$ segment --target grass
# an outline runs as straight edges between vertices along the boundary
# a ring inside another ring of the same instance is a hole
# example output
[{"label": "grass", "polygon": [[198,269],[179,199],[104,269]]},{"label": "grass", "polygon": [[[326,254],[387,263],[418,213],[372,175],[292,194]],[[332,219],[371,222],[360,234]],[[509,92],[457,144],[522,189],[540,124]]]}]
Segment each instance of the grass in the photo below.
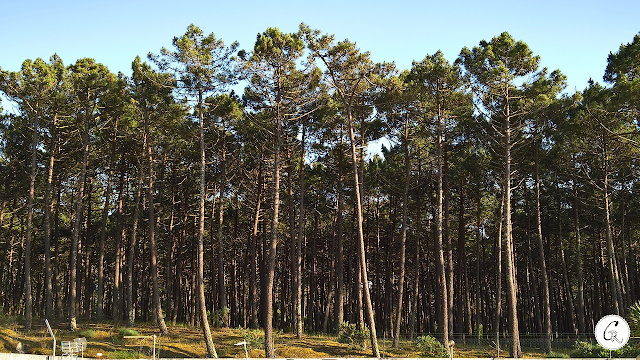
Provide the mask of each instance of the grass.
[{"label": "grass", "polygon": [[[102,359],[151,358],[154,338],[123,339],[124,336],[147,336],[159,333],[154,323],[141,323],[133,327],[125,327],[125,323],[104,322],[98,323],[79,321],[79,331],[73,332],[67,330],[68,323],[51,323],[58,343],[57,354],[60,355],[60,342],[72,340],[79,337],[87,337],[88,344],[84,357],[97,359],[97,353],[103,353]],[[294,334],[278,332],[274,338],[275,356],[279,358],[326,358],[349,357],[371,357],[371,349],[363,350],[352,348],[347,344],[338,342],[336,335],[326,335],[308,334],[297,340]],[[169,335],[157,337],[156,351],[159,358],[204,358],[208,357],[200,329],[183,325],[169,326]],[[22,322],[6,323],[0,326],[0,352],[15,353],[18,341],[25,345],[28,353],[51,355],[52,341],[44,325],[38,325],[35,320],[33,329],[28,332],[22,331]],[[247,330],[239,328],[212,329],[213,340],[219,357],[236,358],[245,358],[244,347],[233,345],[244,340],[253,345],[247,348],[249,357],[256,358],[265,357],[262,345],[263,333],[259,330]],[[385,338],[379,340],[380,356],[411,358],[422,357],[414,341],[402,340],[399,348],[391,348],[392,340]],[[454,356],[460,358],[496,357],[494,349],[485,347],[456,344]],[[522,354],[526,357],[545,358],[544,352],[524,350]],[[564,357],[570,350],[555,349],[557,357]],[[501,352],[501,356],[509,355]]]}]

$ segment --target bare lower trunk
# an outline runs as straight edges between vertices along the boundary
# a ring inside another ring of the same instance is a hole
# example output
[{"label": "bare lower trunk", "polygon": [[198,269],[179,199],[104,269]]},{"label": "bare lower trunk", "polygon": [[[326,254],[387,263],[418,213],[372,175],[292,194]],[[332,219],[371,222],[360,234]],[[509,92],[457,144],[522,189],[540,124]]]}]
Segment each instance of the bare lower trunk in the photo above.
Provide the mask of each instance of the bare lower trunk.
[{"label": "bare lower trunk", "polygon": [[259,300],[257,293],[257,253],[258,235],[260,220],[262,197],[262,192],[264,180],[262,170],[262,158],[260,164],[258,172],[257,187],[256,205],[253,222],[252,232],[249,245],[249,265],[250,269],[248,303],[249,301],[249,327],[253,329],[257,329],[259,325],[258,311],[257,304]]},{"label": "bare lower trunk", "polygon": [[400,255],[400,268],[397,311],[396,315],[395,328],[393,342],[393,348],[399,348],[403,304],[405,273],[405,254],[407,234],[408,218],[408,198],[410,178],[409,136],[408,123],[408,118],[405,122],[405,181],[403,196],[402,225],[402,233]]},{"label": "bare lower trunk", "polygon": [[160,300],[159,289],[159,284],[157,264],[157,248],[155,236],[155,230],[156,222],[154,206],[154,173],[153,164],[154,166],[152,151],[151,140],[149,134],[148,116],[145,116],[145,138],[144,142],[147,150],[148,172],[148,194],[149,238],[150,260],[150,267],[152,287],[153,310],[161,335],[168,335],[168,330],[166,326]]},{"label": "bare lower trunk", "polygon": [[505,146],[505,186],[504,190],[505,196],[505,235],[506,245],[505,249],[506,263],[506,274],[508,297],[508,314],[510,326],[510,333],[512,337],[510,352],[510,356],[516,358],[522,357],[519,335],[519,331],[517,311],[517,287],[515,263],[514,248],[512,233],[511,204],[511,143],[510,114],[507,106],[507,112]]},{"label": "bare lower trunk", "polygon": [[278,241],[278,227],[280,180],[281,121],[276,115],[275,153],[273,183],[274,181],[273,198],[273,206],[271,228],[271,236],[267,264],[267,276],[265,290],[265,318],[264,331],[265,357],[270,358],[275,357],[273,325],[273,290],[275,271],[275,264]]},{"label": "bare lower trunk", "polygon": [[106,228],[110,206],[110,205],[113,171],[115,152],[115,138],[114,140],[111,152],[109,168],[109,174],[107,180],[107,185],[105,191],[105,201],[102,216],[99,245],[98,258],[98,271],[97,278],[98,282],[97,289],[97,308],[96,314],[98,319],[102,320],[104,316],[104,260],[105,252]]},{"label": "bare lower trunk", "polygon": [[52,281],[51,258],[51,229],[50,222],[52,207],[51,196],[53,177],[55,162],[55,157],[57,153],[57,133],[56,129],[57,123],[57,114],[54,114],[51,133],[51,140],[49,152],[49,162],[47,167],[48,171],[44,200],[44,227],[45,275],[44,283],[45,291],[45,319],[51,319],[53,312],[53,290]]},{"label": "bare lower trunk", "polygon": [[580,235],[579,213],[578,204],[577,188],[574,182],[573,194],[574,198],[574,224],[576,240],[576,259],[577,287],[578,292],[577,295],[577,303],[578,307],[577,311],[578,315],[578,330],[580,334],[584,334],[586,331],[585,312],[584,286],[582,256],[582,247]]},{"label": "bare lower trunk", "polygon": [[540,203],[540,191],[539,168],[539,151],[536,143],[535,158],[535,185],[536,207],[537,244],[538,244],[540,266],[542,278],[543,312],[543,319],[545,339],[544,340],[544,349],[546,354],[551,353],[551,314],[549,290],[549,283],[547,274],[546,263],[542,233],[542,227]]},{"label": "bare lower trunk", "polygon": [[[204,284],[204,242],[205,208],[206,188],[205,169],[206,165],[203,117],[203,94],[201,89],[199,92],[199,131],[200,155],[199,202],[199,212],[197,242],[197,273],[196,278],[197,304],[200,317],[201,326],[207,350],[208,356],[218,358],[213,342],[208,319],[205,299]],[[222,208],[222,200],[220,205]],[[224,292],[224,284],[222,288]]]},{"label": "bare lower trunk", "polygon": [[359,246],[360,263],[364,297],[364,304],[366,307],[368,321],[370,328],[370,337],[373,357],[379,358],[380,356],[377,341],[375,321],[375,316],[372,305],[366,266],[366,257],[363,228],[363,219],[362,200],[360,190],[358,167],[358,163],[356,153],[356,144],[353,127],[353,121],[350,106],[348,110],[349,133],[351,146],[351,153],[354,176],[354,188],[356,192],[355,196],[356,208],[355,210],[357,218],[357,227]]},{"label": "bare lower trunk", "polygon": [[33,312],[32,298],[31,271],[31,235],[32,229],[33,207],[35,187],[35,182],[37,161],[38,125],[37,115],[36,115],[33,126],[33,134],[31,146],[31,166],[30,173],[29,192],[27,202],[27,218],[26,233],[24,251],[24,289],[25,319],[25,330],[28,331],[31,329]]},{"label": "bare lower trunk", "polygon": [[142,195],[143,177],[142,169],[139,169],[138,179],[137,183],[135,199],[135,203],[129,248],[127,259],[128,264],[127,279],[127,321],[129,326],[135,326],[135,320],[134,293],[133,289],[134,287],[134,277],[133,277],[135,258],[135,249],[137,245],[137,241],[136,236],[140,211],[140,204]]},{"label": "bare lower trunk", "polygon": [[305,151],[305,127],[303,123],[302,128],[302,139],[300,165],[300,204],[296,251],[295,256],[295,281],[294,320],[294,327],[296,336],[299,340],[304,332],[304,325],[302,315],[302,247],[304,232],[305,214],[304,210],[305,190],[304,165]]},{"label": "bare lower trunk", "polygon": [[344,294],[345,290],[344,279],[344,253],[343,230],[343,153],[343,140],[342,125],[340,128],[340,141],[338,159],[337,197],[336,232],[336,278],[337,282],[336,289],[335,307],[336,317],[336,331],[344,320]]},{"label": "bare lower trunk", "polygon": [[446,347],[449,342],[449,324],[448,317],[449,313],[448,290],[448,286],[445,271],[445,265],[443,241],[443,223],[444,219],[443,212],[444,198],[443,194],[444,190],[443,182],[444,178],[443,169],[444,171],[443,160],[443,142],[442,135],[443,125],[439,109],[437,120],[437,159],[438,177],[437,200],[436,235],[436,266],[439,289],[439,298],[441,306],[439,313],[438,325],[442,327],[442,342]]},{"label": "bare lower trunk", "polygon": [[85,120],[85,126],[83,140],[83,157],[81,173],[78,179],[78,189],[76,201],[76,207],[74,223],[71,244],[69,259],[69,300],[68,304],[69,308],[69,329],[74,332],[77,328],[77,316],[76,312],[77,302],[77,262],[80,233],[80,228],[82,217],[84,190],[87,170],[89,150],[89,115],[87,112]]}]

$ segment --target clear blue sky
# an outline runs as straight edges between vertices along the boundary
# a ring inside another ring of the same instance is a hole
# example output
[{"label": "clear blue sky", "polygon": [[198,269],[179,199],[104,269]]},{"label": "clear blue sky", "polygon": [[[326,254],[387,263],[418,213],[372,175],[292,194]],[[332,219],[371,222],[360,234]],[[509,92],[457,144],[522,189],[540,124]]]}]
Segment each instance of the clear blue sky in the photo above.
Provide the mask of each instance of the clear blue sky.
[{"label": "clear blue sky", "polygon": [[453,61],[464,46],[471,47],[506,30],[516,39],[525,41],[536,55],[541,55],[542,65],[552,70],[559,68],[568,78],[568,92],[584,89],[590,77],[601,83],[608,53],[617,51],[621,44],[630,42],[640,30],[640,2],[636,1],[490,1],[379,1],[326,0],[314,2],[292,1],[228,1],[134,1],[66,1],[2,0],[0,11],[0,68],[17,71],[24,59],[41,57],[47,59],[54,53],[58,53],[67,65],[83,57],[91,57],[104,64],[112,71],[131,75],[130,65],[137,54],[145,58],[148,52],[158,53],[162,46],[170,48],[172,38],[183,34],[189,24],[194,23],[207,34],[212,32],[228,44],[237,40],[242,48],[251,50],[257,34],[269,27],[278,27],[284,31],[295,31],[301,22],[335,35],[339,41],[346,38],[356,42],[361,49],[369,51],[375,61],[394,61],[399,69],[410,68],[412,60],[421,60],[426,55],[442,50],[446,58]]}]

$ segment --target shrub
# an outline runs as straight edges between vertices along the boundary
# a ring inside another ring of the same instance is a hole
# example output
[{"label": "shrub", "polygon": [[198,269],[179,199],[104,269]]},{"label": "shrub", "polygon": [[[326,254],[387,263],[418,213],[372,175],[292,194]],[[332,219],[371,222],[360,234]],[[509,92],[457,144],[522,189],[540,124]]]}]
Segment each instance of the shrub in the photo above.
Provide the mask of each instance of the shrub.
[{"label": "shrub", "polygon": [[417,339],[417,349],[423,357],[438,358],[445,358],[449,356],[448,352],[445,346],[438,340],[430,335],[425,335],[427,336],[422,336]]},{"label": "shrub", "polygon": [[117,359],[136,359],[140,357],[140,353],[136,351],[130,350],[117,350],[115,351],[106,353],[104,358]]},{"label": "shrub", "polygon": [[640,353],[640,349],[637,344],[635,345],[629,343],[620,349],[612,351],[607,350],[596,343],[591,343],[583,341],[577,341],[574,345],[574,349],[570,354],[571,357],[576,358],[609,358],[610,356],[614,358],[634,358]]},{"label": "shrub", "polygon": [[89,339],[97,337],[96,336],[96,331],[92,329],[86,329],[88,330],[83,330],[78,333],[81,336]]},{"label": "shrub", "polygon": [[255,349],[258,349],[262,347],[264,342],[264,336],[262,331],[260,330],[244,329],[240,329],[243,338],[246,342],[248,351]]},{"label": "shrub", "polygon": [[214,311],[212,316],[211,316],[214,329],[215,328],[221,328],[228,327],[230,320],[230,309],[226,307],[223,308],[218,310]]},{"label": "shrub", "polygon": [[119,331],[119,335],[124,336],[138,336],[139,334],[136,330],[128,328],[120,328]]},{"label": "shrub", "polygon": [[636,337],[640,336],[640,301],[639,301],[629,307],[627,319],[630,326],[631,331],[631,335]]},{"label": "shrub", "polygon": [[551,352],[547,354],[546,353],[546,358],[569,358],[569,355],[562,353],[555,352]]},{"label": "shrub", "polygon": [[363,350],[367,348],[368,340],[370,332],[368,327],[363,323],[361,329],[357,329],[356,324],[352,324],[348,322],[342,322],[339,327],[337,342],[349,344],[349,348],[359,349]]}]

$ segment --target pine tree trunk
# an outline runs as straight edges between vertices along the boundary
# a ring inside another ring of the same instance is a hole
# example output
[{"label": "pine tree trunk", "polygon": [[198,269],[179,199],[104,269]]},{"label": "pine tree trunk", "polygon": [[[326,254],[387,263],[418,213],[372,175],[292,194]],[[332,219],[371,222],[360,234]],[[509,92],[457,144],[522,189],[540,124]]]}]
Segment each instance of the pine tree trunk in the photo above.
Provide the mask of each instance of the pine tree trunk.
[{"label": "pine tree trunk", "polygon": [[68,312],[69,316],[69,328],[71,332],[77,330],[77,316],[76,312],[77,302],[77,261],[79,245],[80,231],[80,227],[82,219],[84,190],[88,163],[89,147],[89,137],[90,115],[87,108],[85,112],[83,139],[83,156],[81,172],[77,182],[79,187],[77,192],[75,216],[72,235],[69,259],[69,299],[68,304],[69,308]]},{"label": "pine tree trunk", "polygon": [[265,309],[264,313],[265,317],[264,329],[265,357],[270,358],[275,357],[273,325],[273,292],[275,269],[276,254],[278,242],[278,222],[280,195],[280,180],[281,124],[279,114],[275,118],[276,122],[275,139],[275,153],[273,181],[273,204],[270,245],[268,254],[265,289]]},{"label": "pine tree trunk", "polygon": [[161,334],[166,335],[169,333],[165,323],[159,293],[159,284],[157,264],[157,248],[155,236],[155,232],[156,220],[154,206],[154,182],[155,178],[153,168],[154,166],[151,141],[149,134],[149,122],[148,115],[145,113],[145,136],[144,143],[147,150],[148,172],[148,196],[149,236],[150,264],[150,268],[152,284],[152,295],[154,316]]},{"label": "pine tree trunk", "polygon": [[31,274],[31,243],[33,211],[33,207],[35,188],[35,184],[37,160],[37,152],[39,125],[38,122],[38,114],[34,115],[33,132],[31,147],[31,162],[30,173],[29,192],[27,202],[27,218],[26,233],[24,249],[24,281],[25,331],[31,331],[33,312]]},{"label": "pine tree trunk", "polygon": [[343,162],[344,154],[343,149],[344,141],[342,124],[339,131],[340,142],[338,152],[338,166],[337,191],[336,235],[336,278],[337,282],[336,289],[335,307],[336,319],[336,333],[340,325],[344,320],[344,300],[345,296],[344,273],[344,252],[343,229],[343,214],[344,210],[343,197],[343,182],[344,178],[343,169]]},{"label": "pine tree trunk", "polygon": [[539,146],[536,142],[535,159],[535,185],[536,207],[536,219],[537,241],[539,256],[542,283],[543,309],[543,319],[545,339],[544,340],[544,349],[546,354],[550,354],[552,350],[551,347],[551,338],[552,334],[551,323],[551,312],[549,290],[549,283],[547,274],[546,262],[544,250],[544,244],[542,234],[540,196],[540,187],[539,170],[540,166],[539,161]]},{"label": "pine tree trunk", "polygon": [[120,321],[122,314],[121,276],[123,237],[124,232],[123,229],[123,222],[122,218],[123,208],[123,200],[125,177],[125,171],[123,167],[120,175],[120,179],[118,187],[118,203],[116,217],[116,240],[115,238],[116,254],[114,268],[113,298],[112,315],[114,321]]},{"label": "pine tree trunk", "polygon": [[139,218],[140,210],[140,204],[142,199],[143,176],[142,165],[140,165],[136,190],[134,211],[130,239],[129,249],[127,257],[128,266],[127,277],[127,321],[129,326],[134,326],[135,324],[134,289],[134,275],[135,251],[137,244],[137,240],[136,238]]},{"label": "pine tree trunk", "polygon": [[402,235],[400,247],[400,269],[398,289],[398,300],[393,343],[393,348],[398,348],[400,341],[400,335],[402,316],[405,275],[405,258],[408,221],[408,198],[410,179],[410,168],[411,168],[409,152],[409,135],[408,116],[405,120],[405,132],[404,136],[405,142],[404,146],[405,174],[405,180],[403,196],[402,223]]},{"label": "pine tree trunk", "polygon": [[304,332],[304,325],[302,315],[302,246],[304,234],[305,214],[304,210],[305,190],[305,171],[304,173],[305,166],[304,162],[305,158],[305,151],[306,129],[303,123],[302,128],[301,150],[300,165],[300,204],[296,251],[295,262],[295,289],[294,312],[294,326],[296,338],[301,339]]},{"label": "pine tree trunk", "polygon": [[[45,274],[44,283],[45,291],[45,319],[51,319],[53,314],[53,289],[52,282],[55,278],[52,279],[51,258],[51,227],[50,222],[52,207],[51,196],[53,177],[55,162],[55,157],[57,154],[57,132],[56,128],[57,124],[57,113],[53,116],[50,147],[49,152],[49,159],[47,169],[48,171],[44,199],[44,218],[43,222],[44,228],[44,248],[45,262],[44,266]],[[0,228],[2,225],[2,221],[0,221]]]},{"label": "pine tree trunk", "polygon": [[574,228],[576,239],[576,245],[575,249],[576,253],[576,263],[577,285],[577,303],[578,307],[577,311],[578,315],[578,331],[580,335],[585,334],[586,330],[585,315],[584,283],[583,275],[582,252],[582,247],[580,233],[579,216],[577,187],[574,182],[573,188],[574,212]]},{"label": "pine tree trunk", "polygon": [[[117,134],[114,134],[114,139],[112,143],[112,147],[110,156],[109,171],[105,193],[105,201],[103,209],[99,244],[98,259],[98,272],[97,276],[98,280],[97,293],[97,309],[96,313],[98,320],[102,320],[104,317],[104,262],[105,250],[106,230],[111,196],[113,171],[116,145],[115,141],[117,138]],[[117,128],[117,120],[115,125]]]},{"label": "pine tree trunk", "polygon": [[259,326],[258,304],[259,300],[257,292],[257,247],[259,239],[258,235],[260,220],[262,197],[262,192],[264,185],[262,159],[261,157],[258,171],[256,200],[252,231],[248,251],[250,274],[249,275],[249,292],[248,296],[249,310],[249,327],[256,330]]},{"label": "pine tree trunk", "polygon": [[[227,302],[227,297],[225,285],[224,253],[224,238],[223,234],[224,216],[224,196],[226,184],[226,142],[223,138],[227,135],[223,133],[221,163],[221,173],[219,189],[220,195],[219,199],[217,241],[217,256],[218,298],[219,310],[222,311],[228,307]],[[228,327],[227,319],[223,319],[223,320]],[[226,131],[224,124],[223,125],[223,131]],[[204,140],[202,140],[202,145],[204,148]],[[204,161],[202,167],[203,165],[202,171],[204,171]]]},{"label": "pine tree trunk", "polygon": [[439,331],[442,335],[442,342],[446,347],[449,342],[449,323],[448,319],[449,315],[448,286],[445,271],[445,265],[443,241],[443,224],[444,220],[443,209],[444,198],[443,194],[444,190],[443,182],[444,178],[443,151],[443,139],[442,132],[443,128],[440,104],[438,101],[437,126],[437,167],[438,171],[437,186],[437,204],[436,227],[436,266],[439,289],[439,301],[440,305],[438,323]]},{"label": "pine tree trunk", "polygon": [[377,341],[375,321],[375,316],[372,305],[368,282],[366,262],[366,256],[364,240],[363,223],[362,196],[361,198],[357,156],[356,155],[356,144],[353,126],[353,120],[350,105],[347,109],[347,114],[351,147],[351,154],[353,166],[354,178],[354,188],[356,192],[355,196],[356,208],[355,210],[357,219],[356,220],[357,231],[359,246],[359,256],[364,296],[364,304],[366,308],[370,332],[370,337],[373,357],[379,358],[380,356]]},{"label": "pine tree trunk", "polygon": [[[510,349],[510,356],[514,358],[518,358],[522,357],[519,335],[519,331],[517,311],[517,286],[514,251],[514,244],[512,234],[511,199],[511,129],[509,107],[507,106],[506,116],[505,143],[505,187],[504,191],[505,195],[505,226],[506,254],[506,274],[508,298],[508,315],[510,326],[510,334],[512,338]],[[507,104],[509,99],[507,96]]]},{"label": "pine tree trunk", "polygon": [[[204,134],[203,101],[203,93],[200,89],[198,94],[199,106],[199,134],[200,156],[199,199],[199,213],[197,241],[197,273],[196,278],[197,304],[199,312],[200,320],[208,356],[214,358],[218,357],[213,342],[208,319],[205,299],[204,284],[204,238],[205,216],[206,183],[205,174],[206,163]],[[221,290],[224,292],[224,283]],[[222,208],[222,201],[220,201],[221,205]],[[222,251],[220,248],[220,255]]]}]

